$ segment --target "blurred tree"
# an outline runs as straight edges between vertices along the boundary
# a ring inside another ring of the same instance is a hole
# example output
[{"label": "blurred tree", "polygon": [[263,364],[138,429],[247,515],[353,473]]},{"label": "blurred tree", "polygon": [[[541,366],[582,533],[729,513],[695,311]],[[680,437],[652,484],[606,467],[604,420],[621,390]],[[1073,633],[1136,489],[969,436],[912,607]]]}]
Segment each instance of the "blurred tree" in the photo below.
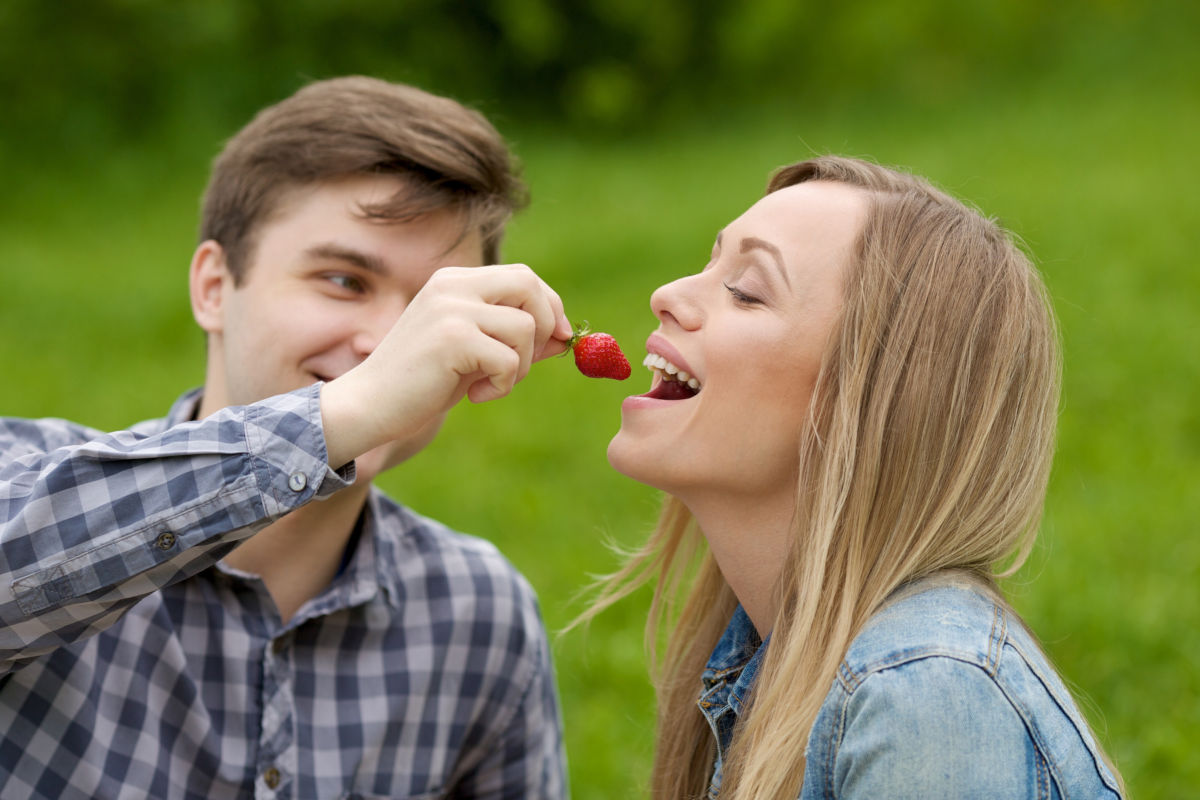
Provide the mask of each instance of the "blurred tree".
[{"label": "blurred tree", "polygon": [[1121,0],[1069,0],[1049,5],[1028,0],[984,0],[970,5],[937,0],[865,0],[837,4],[806,0],[439,0],[248,0],[240,2],[201,0],[9,0],[0,7],[0,93],[5,111],[0,147],[79,150],[158,134],[162,125],[207,123],[228,131],[262,105],[284,96],[306,80],[357,71],[410,82],[460,98],[488,112],[609,131],[642,128],[672,115],[713,113],[732,103],[781,98],[797,103],[831,102],[845,92],[880,92],[934,102],[1002,80],[1009,84],[1067,65],[1080,69],[1197,28],[1195,3],[1142,4]]}]

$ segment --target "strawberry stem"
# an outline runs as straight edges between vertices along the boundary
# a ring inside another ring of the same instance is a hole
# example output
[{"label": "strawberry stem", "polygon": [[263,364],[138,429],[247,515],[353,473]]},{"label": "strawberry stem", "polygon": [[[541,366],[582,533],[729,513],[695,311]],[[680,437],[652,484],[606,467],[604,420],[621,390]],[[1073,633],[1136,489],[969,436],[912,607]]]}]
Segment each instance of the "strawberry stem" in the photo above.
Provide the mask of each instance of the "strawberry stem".
[{"label": "strawberry stem", "polygon": [[568,353],[573,351],[579,340],[591,333],[588,323],[585,319],[583,322],[574,325],[574,331],[567,343],[567,349],[558,355],[563,357]]}]

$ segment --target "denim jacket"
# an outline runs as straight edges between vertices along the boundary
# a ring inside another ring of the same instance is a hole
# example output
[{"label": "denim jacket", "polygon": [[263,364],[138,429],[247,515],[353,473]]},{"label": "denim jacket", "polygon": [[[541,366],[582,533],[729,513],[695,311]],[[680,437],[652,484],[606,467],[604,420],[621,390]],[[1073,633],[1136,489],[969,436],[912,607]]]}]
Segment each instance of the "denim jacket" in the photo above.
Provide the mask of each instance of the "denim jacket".
[{"label": "denim jacket", "polygon": [[[898,589],[852,643],[810,731],[800,800],[823,798],[1121,798],[1116,780],[1103,760],[1076,704],[1023,625],[967,577],[944,573]],[[744,710],[766,650],[744,610],[739,606],[705,668],[699,706],[709,722],[718,746],[708,797],[717,798],[724,761],[738,716]]]}]

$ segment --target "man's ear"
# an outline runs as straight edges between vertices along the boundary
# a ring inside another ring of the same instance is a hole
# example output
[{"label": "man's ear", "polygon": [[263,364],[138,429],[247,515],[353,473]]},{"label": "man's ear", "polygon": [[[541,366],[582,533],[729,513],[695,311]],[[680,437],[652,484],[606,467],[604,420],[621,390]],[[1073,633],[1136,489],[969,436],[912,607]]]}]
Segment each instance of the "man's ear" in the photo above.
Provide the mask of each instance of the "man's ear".
[{"label": "man's ear", "polygon": [[189,288],[193,315],[200,328],[209,333],[219,333],[223,328],[223,305],[227,292],[233,287],[233,278],[228,268],[225,251],[216,240],[206,240],[198,245],[193,255],[189,272]]}]

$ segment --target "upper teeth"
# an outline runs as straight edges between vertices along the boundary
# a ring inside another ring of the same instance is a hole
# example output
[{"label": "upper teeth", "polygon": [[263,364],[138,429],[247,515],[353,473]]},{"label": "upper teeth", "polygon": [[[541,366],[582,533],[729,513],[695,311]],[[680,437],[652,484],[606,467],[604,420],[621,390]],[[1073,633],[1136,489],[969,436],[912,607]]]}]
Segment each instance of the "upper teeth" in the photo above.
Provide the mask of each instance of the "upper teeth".
[{"label": "upper teeth", "polygon": [[701,387],[697,379],[667,360],[661,355],[649,353],[643,361],[643,365],[660,373],[664,380],[677,380],[686,384],[691,388],[697,390]]}]

